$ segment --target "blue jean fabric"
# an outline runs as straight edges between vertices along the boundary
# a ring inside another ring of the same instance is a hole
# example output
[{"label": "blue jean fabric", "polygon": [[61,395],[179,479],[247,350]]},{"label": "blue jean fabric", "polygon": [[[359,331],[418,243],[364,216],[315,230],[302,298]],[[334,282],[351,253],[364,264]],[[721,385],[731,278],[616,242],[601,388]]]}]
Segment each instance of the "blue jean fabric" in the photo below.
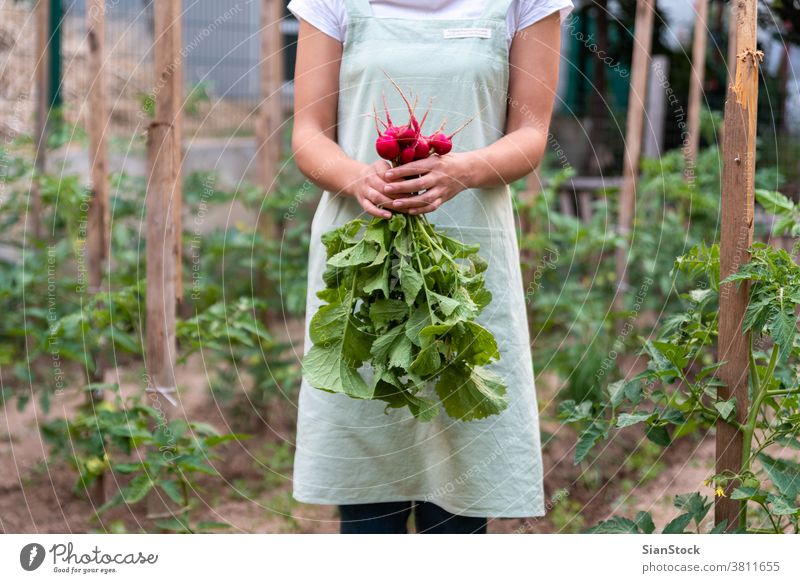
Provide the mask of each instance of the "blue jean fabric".
[{"label": "blue jean fabric", "polygon": [[414,513],[416,532],[422,534],[485,534],[487,530],[487,518],[469,517],[452,514],[438,506],[429,502],[393,502],[339,505],[341,534],[404,534],[408,532],[408,519]]}]

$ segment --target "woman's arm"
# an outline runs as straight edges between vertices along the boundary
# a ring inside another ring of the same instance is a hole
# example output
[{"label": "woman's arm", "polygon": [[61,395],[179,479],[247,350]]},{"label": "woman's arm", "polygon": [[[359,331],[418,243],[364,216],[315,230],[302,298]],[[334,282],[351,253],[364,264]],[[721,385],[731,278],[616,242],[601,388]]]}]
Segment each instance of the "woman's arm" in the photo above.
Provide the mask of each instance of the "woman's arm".
[{"label": "woman's arm", "polygon": [[387,218],[392,215],[376,205],[388,205],[393,201],[381,193],[385,183],[382,173],[391,166],[384,161],[368,165],[348,157],[336,142],[336,134],[339,81],[339,73],[342,51],[342,44],[305,21],[300,19],[295,76],[294,120],[292,139],[292,150],[297,166],[306,177],[322,189],[355,197],[365,211],[374,216]]},{"label": "woman's arm", "polygon": [[[409,163],[386,173],[386,178],[392,181],[402,177],[423,174],[420,178],[403,181],[393,182],[383,191],[395,199],[392,208],[413,214],[430,212],[465,189],[496,186],[510,183],[529,174],[539,165],[545,150],[550,119],[557,87],[560,50],[560,14],[556,12],[518,32],[512,42],[509,59],[510,65],[506,127],[504,136],[489,146],[468,152],[447,154]],[[428,189],[422,195],[397,199],[399,193],[413,193],[423,189]]]}]

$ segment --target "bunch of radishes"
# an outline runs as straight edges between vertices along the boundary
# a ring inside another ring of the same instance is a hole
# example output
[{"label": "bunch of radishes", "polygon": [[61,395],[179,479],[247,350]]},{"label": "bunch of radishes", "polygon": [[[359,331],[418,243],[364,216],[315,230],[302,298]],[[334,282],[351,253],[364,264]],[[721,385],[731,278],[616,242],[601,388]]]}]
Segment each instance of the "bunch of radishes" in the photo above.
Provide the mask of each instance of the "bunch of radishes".
[{"label": "bunch of radishes", "polygon": [[[373,114],[375,119],[378,136],[376,140],[376,151],[380,157],[391,162],[395,166],[426,158],[433,154],[444,155],[452,151],[452,138],[469,123],[471,119],[455,131],[449,135],[443,133],[445,122],[436,131],[429,135],[423,135],[421,131],[430,110],[430,103],[421,121],[417,120],[414,112],[414,108],[396,82],[387,75],[389,79],[400,94],[409,111],[410,118],[408,124],[395,126],[389,113],[384,95],[384,109],[386,121],[380,119],[374,110]],[[384,127],[381,132],[379,122]]]}]

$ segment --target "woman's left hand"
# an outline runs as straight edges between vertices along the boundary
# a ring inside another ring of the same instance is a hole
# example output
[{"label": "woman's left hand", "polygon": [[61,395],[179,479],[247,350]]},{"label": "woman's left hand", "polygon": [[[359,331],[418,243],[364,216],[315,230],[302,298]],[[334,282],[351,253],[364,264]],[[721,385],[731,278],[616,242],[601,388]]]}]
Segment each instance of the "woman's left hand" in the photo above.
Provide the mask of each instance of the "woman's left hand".
[{"label": "woman's left hand", "polygon": [[[384,195],[395,200],[391,206],[391,210],[413,214],[421,214],[431,212],[437,209],[445,202],[469,187],[467,181],[470,164],[470,153],[449,153],[443,156],[433,155],[424,159],[407,163],[387,171],[384,175],[385,180],[390,183],[384,186]],[[407,176],[416,176],[416,178],[405,180]],[[425,190],[419,195],[412,194]]]}]

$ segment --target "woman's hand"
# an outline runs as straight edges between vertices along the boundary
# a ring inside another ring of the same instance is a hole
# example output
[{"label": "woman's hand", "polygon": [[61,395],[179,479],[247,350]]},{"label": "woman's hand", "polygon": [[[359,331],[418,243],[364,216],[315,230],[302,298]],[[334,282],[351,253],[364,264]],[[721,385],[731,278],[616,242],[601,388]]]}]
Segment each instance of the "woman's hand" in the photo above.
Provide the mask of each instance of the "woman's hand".
[{"label": "woman's hand", "polygon": [[383,193],[386,185],[385,171],[391,168],[390,164],[382,159],[369,165],[365,165],[355,182],[349,189],[366,213],[379,218],[391,218],[392,214],[383,207],[391,207],[393,200]]},{"label": "woman's hand", "polygon": [[[445,202],[453,198],[460,192],[470,187],[469,173],[472,155],[468,153],[450,153],[443,156],[433,155],[424,159],[407,163],[386,172],[384,176],[388,182],[384,185],[382,192],[393,200],[389,206],[394,210],[411,214],[421,214],[431,212],[437,209]],[[418,195],[412,194],[423,190],[426,192]],[[406,180],[404,177],[416,177]]]}]

